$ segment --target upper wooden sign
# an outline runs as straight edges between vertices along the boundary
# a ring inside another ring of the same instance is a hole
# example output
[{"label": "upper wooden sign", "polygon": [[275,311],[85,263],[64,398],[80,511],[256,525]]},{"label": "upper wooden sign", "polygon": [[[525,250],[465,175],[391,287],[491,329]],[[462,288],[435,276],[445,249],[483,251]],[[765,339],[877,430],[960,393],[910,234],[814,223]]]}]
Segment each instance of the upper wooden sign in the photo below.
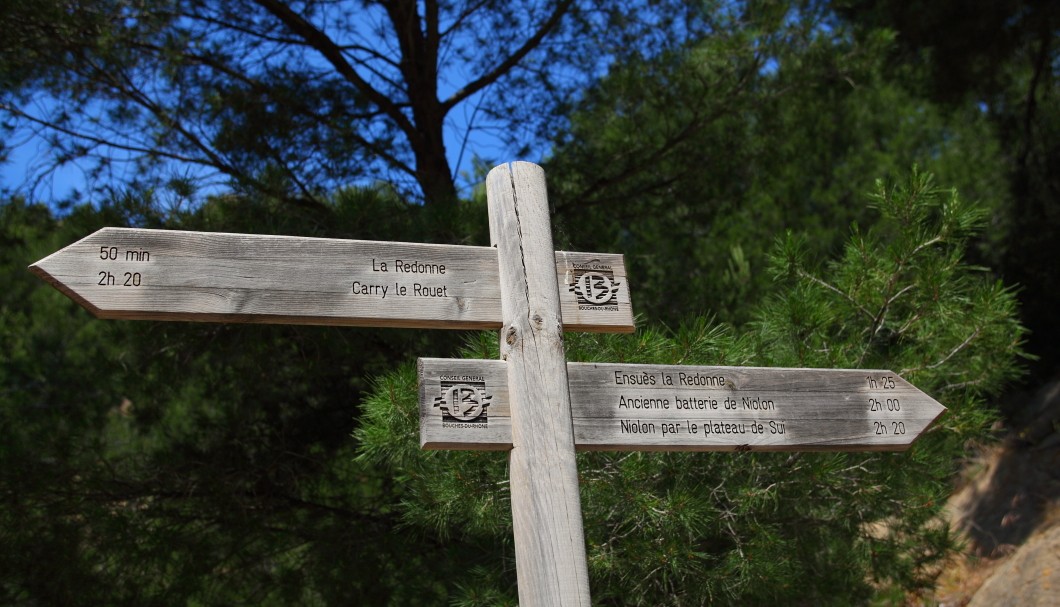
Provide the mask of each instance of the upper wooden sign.
[{"label": "upper wooden sign", "polygon": [[[497,328],[502,324],[497,249],[484,247],[119,228],[104,228],[33,264],[29,268],[100,318],[466,329]],[[621,254],[555,252],[564,329],[573,331],[632,332],[634,327],[625,267]]]},{"label": "upper wooden sign", "polygon": [[[580,450],[755,451],[840,451],[905,450],[946,408],[889,370],[869,370],[567,363],[575,445]],[[511,449],[512,443],[506,369],[504,361],[421,358],[419,364],[421,446],[430,449]]]}]

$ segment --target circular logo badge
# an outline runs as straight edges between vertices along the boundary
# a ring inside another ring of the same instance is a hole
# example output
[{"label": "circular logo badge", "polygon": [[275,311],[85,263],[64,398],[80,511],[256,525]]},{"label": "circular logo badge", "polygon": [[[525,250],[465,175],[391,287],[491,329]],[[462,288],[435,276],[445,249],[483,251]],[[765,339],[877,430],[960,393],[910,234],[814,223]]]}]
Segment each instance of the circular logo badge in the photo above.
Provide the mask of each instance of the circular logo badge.
[{"label": "circular logo badge", "polygon": [[484,410],[479,391],[476,387],[466,384],[458,384],[450,387],[445,396],[445,400],[448,406],[448,414],[455,419],[462,421],[472,421],[481,415]]},{"label": "circular logo badge", "polygon": [[579,288],[581,296],[589,303],[598,305],[606,303],[612,298],[614,290],[612,281],[610,277],[600,272],[586,272],[579,277]]}]

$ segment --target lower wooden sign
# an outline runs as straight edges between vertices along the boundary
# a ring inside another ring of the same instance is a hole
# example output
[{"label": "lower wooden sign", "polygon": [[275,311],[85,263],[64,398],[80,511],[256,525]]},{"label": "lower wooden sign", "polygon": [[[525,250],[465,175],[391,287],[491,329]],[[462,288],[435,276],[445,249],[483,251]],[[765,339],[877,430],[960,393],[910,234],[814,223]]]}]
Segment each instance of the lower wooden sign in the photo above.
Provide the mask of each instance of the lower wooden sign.
[{"label": "lower wooden sign", "polygon": [[[872,370],[650,365],[599,363],[568,363],[569,388],[576,447],[581,450],[700,451],[860,451],[905,450],[946,408],[889,370]],[[507,450],[512,446],[506,367],[503,361],[420,358],[419,367],[421,447],[429,449]]]}]

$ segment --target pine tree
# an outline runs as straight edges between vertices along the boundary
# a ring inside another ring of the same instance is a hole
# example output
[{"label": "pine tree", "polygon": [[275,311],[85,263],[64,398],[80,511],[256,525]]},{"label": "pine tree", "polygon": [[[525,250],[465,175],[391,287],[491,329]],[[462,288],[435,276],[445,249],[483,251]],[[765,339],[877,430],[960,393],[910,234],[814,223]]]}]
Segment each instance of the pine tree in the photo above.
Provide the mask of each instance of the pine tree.
[{"label": "pine tree", "polygon": [[[868,231],[854,226],[842,255],[819,265],[808,258],[804,240],[791,233],[779,239],[772,260],[774,291],[753,309],[753,322],[738,328],[700,316],[671,331],[648,326],[632,336],[568,335],[568,359],[585,361],[892,369],[947,406],[950,411],[905,453],[585,453],[578,457],[594,602],[604,605],[797,604],[854,604],[886,591],[913,591],[931,585],[939,564],[957,546],[941,513],[949,482],[968,439],[982,437],[994,418],[984,400],[1017,375],[1024,331],[1016,320],[1016,296],[984,271],[962,261],[969,242],[984,214],[952,192],[933,187],[931,176],[914,170],[906,183],[891,188],[879,183],[871,201],[881,219]],[[424,452],[419,449],[416,378],[411,364],[381,377],[364,405],[365,416],[357,433],[360,463],[389,470],[403,499],[394,506],[406,526],[465,557],[460,574],[447,581],[450,600],[459,605],[515,604],[515,585],[507,474],[504,454],[476,452]],[[497,358],[496,335],[481,334],[470,340],[462,355],[474,358]]]}]

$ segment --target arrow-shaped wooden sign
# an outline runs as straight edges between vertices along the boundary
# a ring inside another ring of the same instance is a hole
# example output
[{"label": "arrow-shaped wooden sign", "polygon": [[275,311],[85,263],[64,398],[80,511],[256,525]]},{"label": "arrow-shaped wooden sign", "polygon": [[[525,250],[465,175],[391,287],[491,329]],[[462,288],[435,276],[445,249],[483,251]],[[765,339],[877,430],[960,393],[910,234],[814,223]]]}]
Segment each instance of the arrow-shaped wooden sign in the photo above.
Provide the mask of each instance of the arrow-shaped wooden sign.
[{"label": "arrow-shaped wooden sign", "polygon": [[[467,329],[496,328],[502,326],[497,249],[484,247],[119,228],[104,228],[30,266],[32,270],[100,318]],[[554,254],[565,330],[632,333],[634,326],[625,266],[621,255],[565,252]]]},{"label": "arrow-shaped wooden sign", "polygon": [[[889,370],[869,370],[567,363],[575,445],[580,450],[703,451],[841,451],[905,450],[946,408]],[[420,358],[419,366],[421,446],[430,449],[510,449],[512,444],[506,368],[503,361]]]}]

